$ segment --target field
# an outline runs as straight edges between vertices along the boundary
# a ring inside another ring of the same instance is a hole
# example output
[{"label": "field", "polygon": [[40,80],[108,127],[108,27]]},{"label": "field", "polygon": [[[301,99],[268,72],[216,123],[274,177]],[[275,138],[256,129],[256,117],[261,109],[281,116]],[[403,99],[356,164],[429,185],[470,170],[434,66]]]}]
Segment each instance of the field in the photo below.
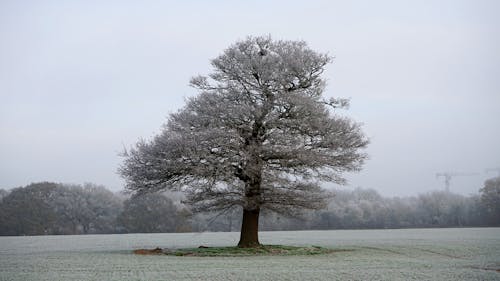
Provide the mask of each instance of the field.
[{"label": "field", "polygon": [[186,248],[200,246],[229,246],[237,243],[239,233],[139,234],[117,235],[57,236],[12,237],[0,237],[0,280],[74,280],[244,280],[500,280],[500,228],[458,228],[452,229],[363,230],[266,232],[259,234],[263,244],[280,244],[301,246],[314,245],[344,250],[325,255],[301,256],[218,257],[137,256],[132,254],[132,249],[145,248]]}]

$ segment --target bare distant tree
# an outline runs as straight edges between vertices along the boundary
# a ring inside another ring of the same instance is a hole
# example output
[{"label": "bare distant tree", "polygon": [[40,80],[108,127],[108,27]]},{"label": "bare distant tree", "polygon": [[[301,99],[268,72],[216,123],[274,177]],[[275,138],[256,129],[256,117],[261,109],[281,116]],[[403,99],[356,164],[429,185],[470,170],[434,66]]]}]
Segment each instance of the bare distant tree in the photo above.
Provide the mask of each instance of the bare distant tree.
[{"label": "bare distant tree", "polygon": [[92,233],[110,233],[114,231],[114,222],[121,211],[122,207],[122,203],[117,196],[103,186],[97,185],[90,183],[85,183],[83,186],[79,185],[62,185],[54,194],[51,204],[58,215],[61,227],[71,225],[70,233],[81,233],[85,234]]},{"label": "bare distant tree", "polygon": [[124,162],[119,170],[126,181],[128,189],[140,193],[169,189],[184,190],[194,211],[224,211],[240,205],[243,210],[243,216],[239,246],[244,247],[258,246],[258,222],[261,208],[285,214],[295,213],[300,209],[315,209],[323,207],[328,194],[320,188],[320,182],[327,181],[344,184],[343,172],[359,170],[366,156],[361,150],[366,147],[368,141],[361,131],[360,125],[338,114],[333,109],[348,106],[346,99],[324,99],[322,95],[325,85],[321,75],[331,59],[328,55],[314,52],[303,41],[274,41],[269,37],[250,37],[231,46],[221,55],[212,61],[213,71],[208,77],[200,76],[191,79],[191,85],[200,91],[199,95],[188,100],[186,106],[171,116],[160,134],[150,141],[141,140],[130,151],[126,152]]}]

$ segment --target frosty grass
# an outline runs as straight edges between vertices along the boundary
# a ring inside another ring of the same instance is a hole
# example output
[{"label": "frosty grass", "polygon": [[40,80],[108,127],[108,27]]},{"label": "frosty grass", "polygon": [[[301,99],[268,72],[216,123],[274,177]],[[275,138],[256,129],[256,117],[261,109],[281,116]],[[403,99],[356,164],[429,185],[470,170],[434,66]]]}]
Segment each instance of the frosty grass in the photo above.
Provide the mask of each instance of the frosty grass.
[{"label": "frosty grass", "polygon": [[113,235],[0,237],[0,280],[75,280],[245,280],[500,280],[500,228],[458,228],[452,229],[363,230],[260,232],[261,243],[302,246],[320,246],[353,251],[340,251],[325,255],[299,256],[212,257],[140,256],[132,254],[132,250],[142,248],[187,248],[200,246],[231,246],[237,243],[239,233],[136,234]]}]

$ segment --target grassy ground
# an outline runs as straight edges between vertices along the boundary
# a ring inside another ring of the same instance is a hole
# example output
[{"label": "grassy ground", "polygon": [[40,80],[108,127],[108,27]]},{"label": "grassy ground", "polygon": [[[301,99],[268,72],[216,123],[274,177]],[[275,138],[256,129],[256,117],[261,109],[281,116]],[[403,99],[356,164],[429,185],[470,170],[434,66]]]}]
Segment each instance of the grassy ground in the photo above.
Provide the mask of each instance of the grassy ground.
[{"label": "grassy ground", "polygon": [[332,253],[336,250],[317,246],[301,247],[296,246],[274,245],[260,245],[262,246],[250,248],[228,247],[206,247],[202,246],[197,248],[188,248],[168,250],[168,249],[139,250],[133,251],[137,254],[163,254],[175,256],[186,256],[209,257],[231,257],[252,256],[275,255],[284,256],[307,255],[315,255]]},{"label": "grassy ground", "polygon": [[[287,250],[292,252],[310,248],[304,245],[315,245],[329,249],[352,249],[348,251],[335,251],[325,254],[302,255],[270,254],[234,255],[224,256],[219,254],[233,250],[239,238],[239,233],[197,233],[63,236],[0,237],[0,281],[52,281],[65,280],[80,281],[195,280],[239,280],[243,281],[256,280],[435,280],[443,281],[470,280],[500,280],[500,228],[451,229],[366,230],[320,231],[262,232],[260,238],[265,245],[290,245],[298,248]],[[133,255],[131,249],[153,249],[157,247],[172,249],[189,249],[185,252],[198,250],[199,244],[211,247],[200,251],[213,251],[220,256]]]}]

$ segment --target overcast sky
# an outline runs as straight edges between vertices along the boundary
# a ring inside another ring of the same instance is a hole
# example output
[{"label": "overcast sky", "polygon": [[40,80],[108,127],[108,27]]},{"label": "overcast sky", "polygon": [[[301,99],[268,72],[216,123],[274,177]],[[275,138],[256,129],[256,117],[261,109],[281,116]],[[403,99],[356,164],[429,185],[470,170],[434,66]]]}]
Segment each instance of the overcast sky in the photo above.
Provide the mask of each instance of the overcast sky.
[{"label": "overcast sky", "polygon": [[157,133],[169,114],[183,107],[185,98],[197,93],[187,85],[191,76],[210,73],[209,60],[216,57],[231,44],[250,35],[271,35],[274,39],[304,40],[315,50],[332,54],[335,58],[325,74],[328,84],[326,96],[351,97],[351,108],[345,113],[361,123],[371,142],[367,151],[371,158],[360,173],[348,175],[349,187],[372,188],[387,196],[413,195],[444,188],[444,179],[435,179],[438,172],[474,172],[478,175],[452,177],[451,190],[463,194],[477,193],[484,180],[498,174],[485,172],[485,168],[500,168],[500,1],[256,1],[0,1],[0,188],[12,188],[40,181],[72,183],[94,182],[116,191],[124,187],[116,171],[122,159],[117,154],[125,147],[130,147],[141,137],[148,138]]}]

